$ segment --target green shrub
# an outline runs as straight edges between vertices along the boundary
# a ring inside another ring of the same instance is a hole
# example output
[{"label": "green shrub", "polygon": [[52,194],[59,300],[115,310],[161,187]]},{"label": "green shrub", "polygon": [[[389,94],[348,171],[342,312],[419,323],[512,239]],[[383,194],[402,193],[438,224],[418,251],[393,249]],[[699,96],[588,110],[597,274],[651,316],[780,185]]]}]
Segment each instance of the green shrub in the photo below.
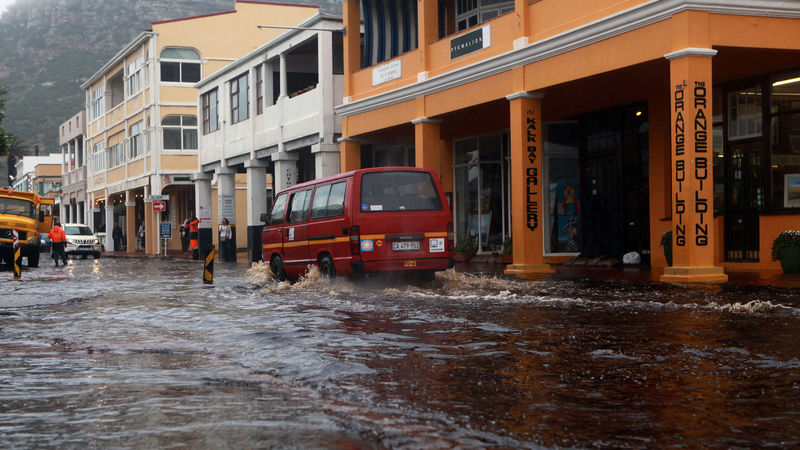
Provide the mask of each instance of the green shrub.
[{"label": "green shrub", "polygon": [[782,249],[792,246],[796,246],[800,247],[800,231],[796,230],[787,230],[780,233],[773,242],[772,247],[772,260],[776,260],[780,259],[780,253]]}]

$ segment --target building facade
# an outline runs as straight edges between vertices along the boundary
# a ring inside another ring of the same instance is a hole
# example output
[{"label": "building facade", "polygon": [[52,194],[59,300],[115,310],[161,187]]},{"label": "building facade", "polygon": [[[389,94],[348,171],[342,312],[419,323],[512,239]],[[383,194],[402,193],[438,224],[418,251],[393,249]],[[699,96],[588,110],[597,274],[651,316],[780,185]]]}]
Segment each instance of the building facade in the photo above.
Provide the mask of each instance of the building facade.
[{"label": "building facade", "polygon": [[[771,241],[781,230],[796,228],[800,220],[800,162],[797,141],[800,128],[800,3],[787,1],[581,0],[434,1],[344,0],[345,101],[336,111],[343,116],[342,171],[368,166],[406,164],[437,170],[450,194],[457,240],[485,252],[495,252],[511,241],[514,262],[506,271],[524,278],[554,271],[553,266],[579,256],[584,260],[620,260],[625,253],[636,252],[647,265],[665,272],[661,280],[675,282],[720,282],[730,270],[780,270],[770,256]],[[668,267],[659,243],[666,232],[672,233],[673,265]],[[364,36],[353,32],[363,20]]]},{"label": "building facade", "polygon": [[80,223],[87,224],[89,218],[88,199],[86,187],[86,178],[87,170],[84,140],[86,117],[86,111],[81,111],[59,126],[59,145],[61,149],[61,194],[58,202],[60,206],[61,220],[67,223]]},{"label": "building facade", "polygon": [[11,188],[19,191],[34,192],[43,197],[52,198],[57,198],[61,190],[61,154],[54,153],[44,156],[26,156],[16,163],[17,176]]},{"label": "building facade", "polygon": [[[129,253],[137,250],[136,235],[141,224],[145,227],[144,252],[152,254],[164,251],[159,234],[163,224],[171,224],[171,238],[164,241],[169,249],[181,249],[178,227],[186,218],[196,215],[192,175],[196,173],[198,164],[197,82],[280,34],[281,30],[257,28],[265,22],[276,25],[294,25],[317,13],[316,7],[296,6],[237,0],[233,11],[154,23],[118,53],[82,85],[86,94],[87,128],[85,137],[87,158],[87,190],[91,207],[90,224],[97,230],[110,230],[116,223],[122,227]],[[111,233],[106,233],[106,248],[111,248]]]},{"label": "building facade", "polygon": [[343,96],[343,75],[341,18],[318,14],[301,23],[198,83],[199,98],[197,114],[200,120],[199,174],[195,177],[201,222],[201,249],[209,239],[218,245],[215,231],[223,217],[228,219],[234,230],[234,238],[239,248],[247,247],[252,260],[261,259],[261,214],[267,212],[273,193],[297,183],[339,173],[339,150],[337,140],[341,135],[341,121],[334,113],[334,107],[340,104]]}]

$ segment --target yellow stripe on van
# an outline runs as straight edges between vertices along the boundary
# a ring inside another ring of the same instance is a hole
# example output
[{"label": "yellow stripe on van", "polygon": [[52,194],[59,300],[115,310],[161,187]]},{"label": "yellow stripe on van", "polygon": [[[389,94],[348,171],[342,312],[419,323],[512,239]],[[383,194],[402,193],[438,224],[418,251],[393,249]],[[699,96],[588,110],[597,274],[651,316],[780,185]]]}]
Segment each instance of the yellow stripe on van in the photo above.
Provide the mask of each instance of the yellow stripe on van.
[{"label": "yellow stripe on van", "polygon": [[371,239],[375,240],[382,239],[386,239],[385,234],[376,234],[374,235],[362,235],[361,234],[360,239]]},{"label": "yellow stripe on van", "polygon": [[428,232],[424,233],[424,236],[428,238],[447,237],[448,232]]},{"label": "yellow stripe on van", "polygon": [[344,237],[340,237],[328,239],[325,239],[309,241],[309,245],[330,244],[344,242],[349,242],[350,239],[348,235]]},{"label": "yellow stripe on van", "polygon": [[280,248],[282,245],[282,243],[279,243],[275,244],[265,244],[263,245],[263,249],[265,249]]}]

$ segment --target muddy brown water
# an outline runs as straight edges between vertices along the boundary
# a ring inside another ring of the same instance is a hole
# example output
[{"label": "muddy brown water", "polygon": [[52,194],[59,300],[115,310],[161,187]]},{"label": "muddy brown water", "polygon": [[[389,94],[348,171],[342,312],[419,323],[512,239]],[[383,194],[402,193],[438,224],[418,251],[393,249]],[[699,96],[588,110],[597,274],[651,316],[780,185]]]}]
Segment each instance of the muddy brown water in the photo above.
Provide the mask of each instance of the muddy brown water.
[{"label": "muddy brown water", "polygon": [[44,267],[24,272],[22,281],[13,282],[8,271],[0,293],[0,447],[236,448],[532,448],[799,447],[800,439],[800,290],[787,288],[726,286],[716,291],[702,291],[649,282],[569,280],[528,282],[447,271],[430,284],[414,285],[391,279],[339,280],[331,285],[314,274],[296,284],[274,282],[265,265],[217,264],[214,285],[202,285],[202,265],[192,261],[131,259],[72,260],[67,267]]}]

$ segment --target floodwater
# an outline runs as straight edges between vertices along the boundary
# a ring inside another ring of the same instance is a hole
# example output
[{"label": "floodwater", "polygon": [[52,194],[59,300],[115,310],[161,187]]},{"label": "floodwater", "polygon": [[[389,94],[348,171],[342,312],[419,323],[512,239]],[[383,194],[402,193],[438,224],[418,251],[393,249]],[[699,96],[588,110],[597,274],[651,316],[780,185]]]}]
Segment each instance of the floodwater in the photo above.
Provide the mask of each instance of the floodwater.
[{"label": "floodwater", "polygon": [[47,259],[41,268],[25,271],[17,283],[7,271],[0,293],[0,447],[235,448],[537,448],[800,447],[800,289],[726,286],[716,291],[701,291],[650,282],[565,280],[527,282],[447,271],[425,286],[382,280],[338,280],[331,284],[313,274],[297,284],[273,282],[265,265],[217,264],[214,285],[202,285],[202,264],[191,260],[109,259],[72,260],[67,267],[52,268]]}]

